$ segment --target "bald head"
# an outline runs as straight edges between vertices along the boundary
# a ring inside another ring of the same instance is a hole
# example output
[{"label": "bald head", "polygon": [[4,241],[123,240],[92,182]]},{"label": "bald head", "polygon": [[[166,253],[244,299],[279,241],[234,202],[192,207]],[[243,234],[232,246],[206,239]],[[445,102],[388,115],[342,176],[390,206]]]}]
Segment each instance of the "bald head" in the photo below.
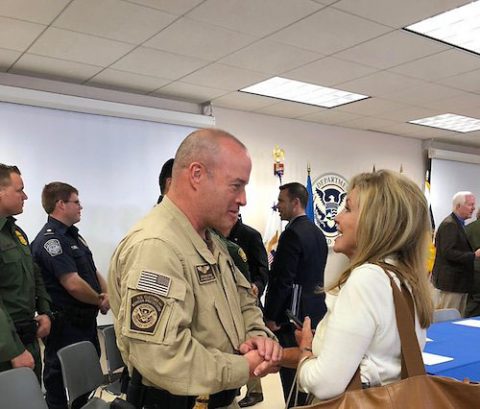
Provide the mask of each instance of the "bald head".
[{"label": "bald head", "polygon": [[190,134],[181,144],[176,154],[174,163],[171,186],[167,196],[185,213],[199,233],[203,235],[206,228],[213,227],[220,231],[231,228],[238,218],[239,207],[246,204],[245,187],[249,180],[251,168],[251,162],[247,149],[237,138],[225,131],[214,129],[201,129]]}]

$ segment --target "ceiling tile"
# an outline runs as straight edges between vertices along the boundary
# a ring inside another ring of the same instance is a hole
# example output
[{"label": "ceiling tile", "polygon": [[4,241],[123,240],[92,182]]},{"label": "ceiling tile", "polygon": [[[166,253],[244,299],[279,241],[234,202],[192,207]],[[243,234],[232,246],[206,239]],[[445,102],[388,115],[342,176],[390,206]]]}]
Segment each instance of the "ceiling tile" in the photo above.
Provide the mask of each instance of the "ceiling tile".
[{"label": "ceiling tile", "polygon": [[165,29],[144,44],[145,46],[184,55],[192,56],[211,61],[214,61],[237,50],[254,41],[255,37],[226,29],[222,27],[212,25],[185,18],[182,18]]},{"label": "ceiling tile", "polygon": [[467,91],[480,93],[480,70],[475,70],[473,71],[441,79],[436,82],[443,84],[448,86]]},{"label": "ceiling tile", "polygon": [[198,103],[203,103],[224,95],[227,91],[214,88],[212,88],[176,81],[165,86],[155,91],[152,95],[164,97],[173,97],[178,99],[187,100]]},{"label": "ceiling tile", "polygon": [[385,71],[379,71],[379,72],[354,80],[342,83],[336,85],[336,87],[346,91],[356,92],[362,94],[372,96],[377,96],[388,95],[395,91],[411,88],[417,86],[423,85],[422,81],[417,80]]},{"label": "ceiling tile", "polygon": [[376,71],[376,69],[362,65],[330,57],[326,57],[317,61],[304,65],[298,68],[284,73],[284,77],[291,79],[312,83],[323,86],[328,86],[362,77],[372,73]]},{"label": "ceiling tile", "polygon": [[89,78],[102,69],[101,67],[97,66],[62,60],[41,56],[29,54],[24,54],[15,64],[10,71],[12,73],[36,76],[40,76],[46,78],[58,80],[63,80],[81,82]]},{"label": "ceiling tile", "polygon": [[397,123],[394,121],[377,118],[369,117],[364,117],[356,119],[338,124],[343,127],[359,129],[379,131],[379,130],[389,126],[393,126]]},{"label": "ceiling tile", "polygon": [[384,95],[389,99],[418,106],[423,105],[436,100],[442,100],[446,98],[450,98],[461,93],[461,91],[456,89],[432,83],[425,82],[414,87],[410,87],[405,90],[401,89]]},{"label": "ceiling tile", "polygon": [[174,0],[176,1],[168,0],[124,0],[134,4],[138,4],[146,6],[173,14],[178,15],[182,15],[191,9],[205,0]]},{"label": "ceiling tile", "polygon": [[448,137],[455,136],[459,133],[424,126],[406,123],[401,123],[399,124],[385,127],[380,130],[384,132],[400,135],[418,138],[423,139],[430,139],[440,137]]},{"label": "ceiling tile", "polygon": [[107,66],[131,50],[132,46],[127,44],[88,35],[50,27],[38,39],[29,50],[30,53],[89,64],[103,66]]},{"label": "ceiling tile", "polygon": [[118,0],[76,0],[66,9],[54,23],[54,26],[57,27],[98,36],[133,44],[139,44],[151,37],[172,22],[177,17],[167,13],[142,6]]},{"label": "ceiling tile", "polygon": [[381,113],[376,116],[385,119],[403,122],[407,122],[416,119],[438,115],[445,112],[438,110],[426,109],[421,107],[412,106],[404,108]]},{"label": "ceiling tile", "polygon": [[221,63],[260,72],[268,73],[274,75],[290,70],[294,68],[318,59],[322,57],[320,54],[300,49],[289,45],[267,40],[262,40],[230,55],[219,61]]},{"label": "ceiling tile", "polygon": [[460,95],[458,95],[452,98],[448,98],[441,100],[433,101],[429,104],[432,108],[436,108],[447,112],[473,117],[480,119],[480,95],[465,92]]},{"label": "ceiling tile", "polygon": [[275,103],[275,100],[266,97],[255,95],[238,92],[233,92],[215,99],[211,102],[213,106],[216,106],[241,110],[246,111],[251,111],[259,109]]},{"label": "ceiling tile", "polygon": [[271,39],[279,41],[299,47],[325,54],[331,54],[376,37],[392,30],[391,28],[331,8],[326,8],[272,35]]},{"label": "ceiling tile", "polygon": [[338,110],[367,116],[373,116],[382,113],[390,111],[402,109],[406,108],[405,104],[400,103],[379,98],[370,98],[337,107]]},{"label": "ceiling tile", "polygon": [[87,81],[89,85],[118,89],[126,91],[130,91],[144,93],[148,93],[170,82],[168,79],[162,79],[155,77],[140,75],[128,72],[120,71],[112,69],[106,69]]},{"label": "ceiling tile", "polygon": [[446,51],[395,67],[390,69],[390,71],[406,75],[431,81],[465,72],[471,71],[480,68],[480,58],[474,54],[461,50],[455,49],[451,49]]},{"label": "ceiling tile", "polygon": [[115,63],[110,68],[146,75],[158,77],[166,79],[177,79],[207,64],[208,63],[197,58],[180,55],[143,47],[136,49]]},{"label": "ceiling tile", "polygon": [[373,39],[336,54],[335,57],[363,64],[382,69],[391,67],[446,50],[451,47],[439,42],[435,41],[410,33],[403,31],[395,31]]},{"label": "ceiling tile", "polygon": [[298,103],[287,101],[283,101],[267,106],[263,108],[257,109],[256,112],[261,113],[288,118],[297,118],[307,114],[318,112],[323,110],[323,108],[318,107],[310,105]]},{"label": "ceiling tile", "polygon": [[43,24],[50,24],[53,19],[58,15],[71,0],[0,0],[0,15]]},{"label": "ceiling tile", "polygon": [[284,27],[314,12],[323,6],[307,0],[271,0],[210,0],[205,2],[187,14],[191,18],[224,27],[241,32],[259,36],[264,36]]},{"label": "ceiling tile", "polygon": [[342,0],[335,3],[335,7],[372,20],[380,22],[396,28],[405,26],[456,7],[470,2],[472,0],[432,0],[428,1],[408,0]]},{"label": "ceiling tile", "polygon": [[268,75],[263,74],[251,71],[216,63],[205,67],[183,78],[182,81],[184,82],[227,90],[235,91],[263,80],[267,79]]},{"label": "ceiling tile", "polygon": [[320,111],[301,116],[299,119],[321,123],[326,124],[335,124],[346,121],[356,119],[361,117],[361,115],[345,112],[339,111],[335,109],[325,109]]},{"label": "ceiling tile", "polygon": [[25,51],[46,27],[46,26],[40,24],[32,23],[4,17],[0,17],[0,47],[20,51]]},{"label": "ceiling tile", "polygon": [[4,72],[10,68],[10,67],[17,59],[21,54],[21,52],[11,50],[3,49],[0,48],[0,71]]}]

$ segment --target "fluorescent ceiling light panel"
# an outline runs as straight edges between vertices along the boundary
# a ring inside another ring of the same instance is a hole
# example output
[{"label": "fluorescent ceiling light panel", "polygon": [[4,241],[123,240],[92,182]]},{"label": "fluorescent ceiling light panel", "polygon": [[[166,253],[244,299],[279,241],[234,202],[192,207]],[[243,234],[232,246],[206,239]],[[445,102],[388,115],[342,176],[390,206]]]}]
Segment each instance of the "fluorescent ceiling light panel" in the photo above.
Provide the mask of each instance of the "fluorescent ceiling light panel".
[{"label": "fluorescent ceiling light panel", "polygon": [[426,126],[448,130],[464,133],[480,130],[480,119],[473,118],[449,113],[431,117],[430,117],[409,121],[409,123]]},{"label": "fluorescent ceiling light panel", "polygon": [[405,30],[426,36],[469,51],[480,54],[480,1],[475,1],[461,7],[448,11],[406,27]]},{"label": "fluorescent ceiling light panel", "polygon": [[368,98],[369,96],[362,95],[331,88],[324,87],[312,84],[279,77],[274,77],[269,79],[242,89],[239,91],[248,93],[270,97],[322,107],[330,108]]}]

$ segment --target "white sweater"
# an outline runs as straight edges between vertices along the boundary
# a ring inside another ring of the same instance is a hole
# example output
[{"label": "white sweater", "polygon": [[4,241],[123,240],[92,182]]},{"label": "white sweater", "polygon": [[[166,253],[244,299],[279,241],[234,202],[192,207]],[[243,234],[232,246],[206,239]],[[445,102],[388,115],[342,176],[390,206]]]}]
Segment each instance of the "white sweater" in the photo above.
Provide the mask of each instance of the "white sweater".
[{"label": "white sweater", "polygon": [[[343,393],[361,362],[361,382],[369,382],[371,386],[387,384],[399,379],[401,371],[400,342],[397,328],[390,280],[379,266],[371,264],[365,264],[353,270],[347,281],[336,295],[326,294],[327,313],[317,327],[312,346],[315,358],[307,361],[301,367],[298,375],[301,388],[321,399],[328,399]],[[422,350],[425,343],[426,330],[420,328],[416,316],[416,333]]]}]

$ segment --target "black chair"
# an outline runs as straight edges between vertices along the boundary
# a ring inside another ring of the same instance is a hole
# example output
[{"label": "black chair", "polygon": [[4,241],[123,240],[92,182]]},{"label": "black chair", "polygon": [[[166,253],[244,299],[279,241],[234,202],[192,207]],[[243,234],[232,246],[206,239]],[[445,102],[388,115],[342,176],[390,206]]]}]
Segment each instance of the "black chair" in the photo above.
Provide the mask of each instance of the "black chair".
[{"label": "black chair", "polygon": [[62,376],[65,388],[67,399],[69,409],[71,408],[73,403],[77,398],[86,394],[90,394],[89,400],[81,409],[100,409],[109,408],[110,404],[96,397],[92,397],[96,389],[103,384],[103,374],[97,352],[92,343],[88,341],[82,341],[62,348],[57,353],[61,364]]},{"label": "black chair", "polygon": [[21,408],[36,409],[48,409],[47,405],[45,401],[37,378],[33,371],[29,368],[23,367],[0,372],[0,407],[3,409],[17,409]]},{"label": "black chair", "polygon": [[103,389],[116,396],[121,396],[121,378],[115,378],[115,373],[120,369],[126,367],[116,343],[116,337],[113,325],[105,327],[101,330],[104,340],[106,361],[107,367],[109,384],[104,387]]}]

